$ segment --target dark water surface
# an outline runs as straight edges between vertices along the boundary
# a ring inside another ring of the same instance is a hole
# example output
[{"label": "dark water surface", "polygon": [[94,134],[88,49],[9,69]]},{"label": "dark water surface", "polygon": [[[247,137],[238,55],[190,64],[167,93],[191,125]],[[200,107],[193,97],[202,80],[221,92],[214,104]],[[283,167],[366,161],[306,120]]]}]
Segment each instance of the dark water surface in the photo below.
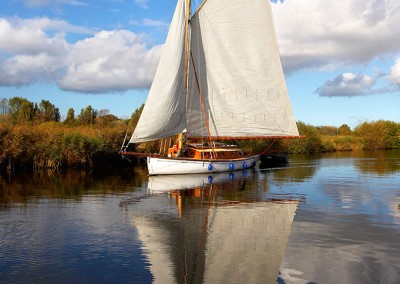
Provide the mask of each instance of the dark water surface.
[{"label": "dark water surface", "polygon": [[292,156],[288,167],[209,175],[164,176],[148,177],[144,166],[136,165],[132,170],[120,172],[92,173],[76,171],[2,174],[0,178],[0,283],[400,283],[400,151],[377,151],[324,154],[320,156]]}]

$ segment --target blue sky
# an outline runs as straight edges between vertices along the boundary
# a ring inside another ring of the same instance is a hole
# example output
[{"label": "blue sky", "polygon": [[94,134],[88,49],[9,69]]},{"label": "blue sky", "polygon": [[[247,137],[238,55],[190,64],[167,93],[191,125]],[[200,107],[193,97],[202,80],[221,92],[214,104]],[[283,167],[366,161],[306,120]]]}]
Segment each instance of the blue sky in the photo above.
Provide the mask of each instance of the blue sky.
[{"label": "blue sky", "polygon": [[[70,106],[77,113],[89,104],[96,109],[106,109],[120,117],[129,117],[132,112],[145,101],[177,0],[0,0],[0,98],[24,97],[36,103],[45,98],[55,104],[64,116]],[[315,125],[330,125],[339,126],[345,123],[354,128],[360,121],[384,119],[400,122],[400,28],[400,3],[396,0],[339,0],[335,1],[317,0],[310,1],[286,0],[272,3],[280,51],[290,97],[296,120]]]}]

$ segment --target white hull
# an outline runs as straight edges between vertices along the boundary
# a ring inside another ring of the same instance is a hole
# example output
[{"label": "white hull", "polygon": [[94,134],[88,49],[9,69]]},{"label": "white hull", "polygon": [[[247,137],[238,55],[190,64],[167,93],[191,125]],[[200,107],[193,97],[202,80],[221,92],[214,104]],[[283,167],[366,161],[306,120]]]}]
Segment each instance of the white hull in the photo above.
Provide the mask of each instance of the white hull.
[{"label": "white hull", "polygon": [[259,156],[256,155],[248,157],[239,159],[229,160],[202,160],[182,158],[152,157],[147,157],[147,162],[148,170],[150,175],[160,175],[183,174],[207,173],[224,172],[238,170],[242,170],[248,168],[254,167]]}]

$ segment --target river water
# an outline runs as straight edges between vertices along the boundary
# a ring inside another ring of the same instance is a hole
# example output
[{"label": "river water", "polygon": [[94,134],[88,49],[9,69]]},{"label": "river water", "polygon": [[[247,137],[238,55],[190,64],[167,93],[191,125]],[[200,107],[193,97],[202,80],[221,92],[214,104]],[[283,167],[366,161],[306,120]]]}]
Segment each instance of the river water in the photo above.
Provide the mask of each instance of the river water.
[{"label": "river water", "polygon": [[164,176],[148,177],[145,166],[140,164],[123,171],[94,172],[74,171],[1,174],[0,179],[0,283],[400,283],[400,151],[378,151],[374,152],[347,152],[311,156],[293,155],[286,167],[209,175]]}]

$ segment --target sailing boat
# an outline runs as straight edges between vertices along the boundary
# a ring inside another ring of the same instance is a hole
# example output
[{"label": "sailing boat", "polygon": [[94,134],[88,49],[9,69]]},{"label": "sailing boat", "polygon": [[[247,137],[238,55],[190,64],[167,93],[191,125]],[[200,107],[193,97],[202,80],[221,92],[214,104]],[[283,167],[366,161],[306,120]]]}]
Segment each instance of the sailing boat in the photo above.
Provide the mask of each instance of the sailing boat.
[{"label": "sailing boat", "polygon": [[[160,60],[146,103],[134,132],[128,144],[152,141],[179,135],[177,144],[169,148],[167,156],[139,154],[147,157],[149,175],[218,172],[237,170],[255,166],[259,155],[247,155],[235,145],[228,145],[216,141],[295,138],[299,136],[291,106],[281,65],[271,8],[269,0],[204,0],[195,13],[191,14],[191,0],[178,0],[177,4]],[[127,152],[125,145],[122,155],[138,155],[138,153]]]}]

